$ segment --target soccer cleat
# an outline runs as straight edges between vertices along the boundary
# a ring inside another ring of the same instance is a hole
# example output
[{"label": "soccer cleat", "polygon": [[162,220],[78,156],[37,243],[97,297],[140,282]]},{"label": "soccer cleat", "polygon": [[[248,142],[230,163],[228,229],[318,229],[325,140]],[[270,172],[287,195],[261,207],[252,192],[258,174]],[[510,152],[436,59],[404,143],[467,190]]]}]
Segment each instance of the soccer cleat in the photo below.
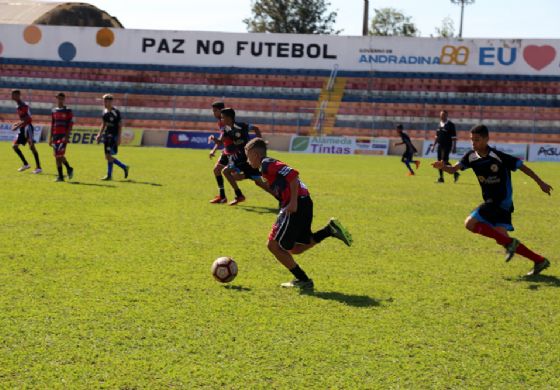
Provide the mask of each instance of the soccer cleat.
[{"label": "soccer cleat", "polygon": [[342,224],[335,218],[331,218],[328,224],[331,232],[332,236],[344,242],[347,246],[351,246],[353,242],[352,236]]},{"label": "soccer cleat", "polygon": [[415,176],[414,172],[407,172],[406,176]]},{"label": "soccer cleat", "polygon": [[457,172],[455,172],[454,175],[454,181],[455,183],[459,180],[460,174]]},{"label": "soccer cleat", "polygon": [[58,177],[53,181],[56,182],[64,182],[64,179],[62,177]]},{"label": "soccer cleat", "polygon": [[420,163],[422,162],[418,161],[414,161],[415,165],[416,165],[416,169],[419,169]]},{"label": "soccer cleat", "polygon": [[74,170],[75,169],[71,168],[69,170],[68,168],[68,173],[67,175],[69,180],[71,180],[73,178]]},{"label": "soccer cleat", "polygon": [[288,288],[297,288],[307,290],[313,289],[314,288],[314,284],[312,279],[305,281],[294,279],[293,281],[287,282],[281,284],[281,287]]},{"label": "soccer cleat", "polygon": [[31,172],[34,174],[38,174],[42,173],[42,169],[41,168],[37,168],[33,171]]},{"label": "soccer cleat", "polygon": [[228,204],[231,206],[237,205],[237,204],[245,201],[246,199],[242,194],[241,196],[235,197],[235,199]]},{"label": "soccer cleat", "polygon": [[444,179],[443,178],[439,178],[436,183],[444,183]]},{"label": "soccer cleat", "polygon": [[22,172],[30,168],[30,165],[24,165],[18,169],[18,172]]},{"label": "soccer cleat", "polygon": [[223,198],[218,195],[216,197],[209,201],[209,203],[214,204],[222,204],[227,203],[227,198]]},{"label": "soccer cleat", "polygon": [[550,266],[550,261],[545,258],[543,261],[534,264],[534,268],[525,275],[529,276],[534,276],[538,275],[544,270]]},{"label": "soccer cleat", "polygon": [[112,177],[110,176],[106,176],[102,178],[99,180],[106,181],[111,181],[112,179]]},{"label": "soccer cleat", "polygon": [[130,167],[129,165],[125,165],[124,170],[124,177],[125,179],[128,178]]},{"label": "soccer cleat", "polygon": [[508,262],[513,258],[516,253],[517,248],[520,243],[519,239],[513,238],[512,237],[512,242],[509,244],[504,246],[506,250],[506,252],[505,261]]}]

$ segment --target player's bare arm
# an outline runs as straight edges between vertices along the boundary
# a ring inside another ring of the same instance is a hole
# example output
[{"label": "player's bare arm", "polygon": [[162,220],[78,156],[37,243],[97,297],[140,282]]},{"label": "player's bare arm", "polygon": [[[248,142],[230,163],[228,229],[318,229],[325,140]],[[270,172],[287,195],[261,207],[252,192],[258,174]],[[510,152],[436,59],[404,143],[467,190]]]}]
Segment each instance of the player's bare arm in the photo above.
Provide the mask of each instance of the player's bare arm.
[{"label": "player's bare arm", "polygon": [[458,163],[453,166],[451,166],[445,165],[445,161],[437,161],[433,163],[432,162],[432,167],[436,169],[440,169],[447,173],[452,174],[458,172],[461,168],[460,164]]},{"label": "player's bare arm", "polygon": [[122,123],[119,123],[118,128],[118,145],[122,144],[121,143],[122,127]]},{"label": "player's bare arm", "polygon": [[105,122],[103,122],[97,135],[96,138],[97,143],[99,143],[104,132],[106,128],[106,126]]},{"label": "player's bare arm", "polygon": [[252,129],[255,133],[256,137],[261,138],[262,138],[262,134],[260,130],[257,126],[251,126],[251,131]]},{"label": "player's bare arm", "polygon": [[551,191],[553,190],[553,187],[548,184],[541,179],[532,169],[525,165],[522,165],[519,169],[524,173],[531,178],[538,184],[542,191],[548,194],[549,195],[551,195]]}]

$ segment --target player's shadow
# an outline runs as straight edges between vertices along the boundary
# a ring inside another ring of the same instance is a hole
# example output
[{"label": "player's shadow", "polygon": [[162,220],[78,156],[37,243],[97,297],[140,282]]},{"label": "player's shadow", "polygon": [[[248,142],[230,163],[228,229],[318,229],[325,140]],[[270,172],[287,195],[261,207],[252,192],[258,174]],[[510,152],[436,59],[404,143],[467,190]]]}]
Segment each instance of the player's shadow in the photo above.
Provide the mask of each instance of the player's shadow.
[{"label": "player's shadow", "polygon": [[96,187],[115,188],[116,187],[115,185],[98,183],[89,183],[77,181],[69,181],[66,183],[74,185],[93,186]]},{"label": "player's shadow", "polygon": [[128,179],[130,180],[124,180],[120,182],[124,183],[137,184],[155,186],[159,187],[163,186],[163,184],[151,182],[138,181]]},{"label": "player's shadow", "polygon": [[302,290],[301,293],[303,295],[311,296],[322,299],[327,300],[337,301],[341,303],[349,306],[358,307],[376,307],[381,306],[381,300],[370,297],[366,295],[345,294],[345,293],[330,291],[324,291]]},{"label": "player's shadow", "polygon": [[269,213],[273,214],[277,214],[279,210],[278,208],[267,207],[255,206],[244,206],[238,205],[237,208],[250,212],[261,214],[269,214]]},{"label": "player's shadow", "polygon": [[556,287],[560,287],[560,278],[552,275],[542,275],[531,276],[527,276],[527,275],[516,278],[504,278],[509,281],[530,283],[531,284],[527,287],[532,290],[538,290],[542,285]]},{"label": "player's shadow", "polygon": [[244,287],[240,285],[227,285],[223,288],[230,290],[241,292],[245,292],[252,291],[252,289],[250,288]]}]

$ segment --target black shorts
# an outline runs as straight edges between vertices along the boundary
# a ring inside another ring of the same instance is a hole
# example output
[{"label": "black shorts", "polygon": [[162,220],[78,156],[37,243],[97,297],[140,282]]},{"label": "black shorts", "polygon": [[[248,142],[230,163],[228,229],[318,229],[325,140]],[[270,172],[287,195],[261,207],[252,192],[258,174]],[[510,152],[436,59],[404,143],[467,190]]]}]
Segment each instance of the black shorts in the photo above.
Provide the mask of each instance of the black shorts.
[{"label": "black shorts", "polygon": [[250,165],[247,161],[243,161],[241,162],[234,162],[230,164],[230,168],[234,169],[237,173],[242,174],[244,174],[245,178],[253,180],[257,180],[261,179],[261,173],[259,170],[252,167]]},{"label": "black shorts", "polygon": [[112,156],[117,154],[118,152],[118,142],[117,137],[109,135],[105,135],[104,140],[104,153]]},{"label": "black shorts", "polygon": [[408,150],[404,152],[401,159],[403,162],[407,160],[409,161],[413,160],[414,152],[412,151],[408,151]]},{"label": "black shorts", "polygon": [[437,154],[438,161],[443,161],[447,163],[449,163],[449,158],[452,147],[451,145],[439,145],[438,143]]},{"label": "black shorts", "polygon": [[26,126],[22,128],[21,127],[17,136],[13,141],[13,145],[20,145],[25,146],[30,139],[33,144],[34,127],[30,124]]},{"label": "black shorts", "polygon": [[282,209],[277,218],[268,237],[269,241],[277,241],[282,249],[289,251],[294,247],[296,243],[305,244],[311,243],[312,235],[311,227],[313,216],[313,202],[309,196],[298,197],[298,208],[296,213],[288,214]]},{"label": "black shorts", "polygon": [[219,159],[217,164],[220,165],[224,166],[228,166],[229,162],[229,159],[227,155],[222,152],[222,153]]},{"label": "black shorts", "polygon": [[64,134],[57,134],[52,136],[52,145],[54,152],[55,157],[63,157],[65,154],[67,144],[65,143],[66,135]]},{"label": "black shorts", "polygon": [[483,203],[470,214],[470,216],[481,222],[486,223],[492,226],[497,227],[502,227],[509,231],[513,231],[515,229],[512,225],[512,218],[513,208],[509,210],[504,209],[493,203]]}]

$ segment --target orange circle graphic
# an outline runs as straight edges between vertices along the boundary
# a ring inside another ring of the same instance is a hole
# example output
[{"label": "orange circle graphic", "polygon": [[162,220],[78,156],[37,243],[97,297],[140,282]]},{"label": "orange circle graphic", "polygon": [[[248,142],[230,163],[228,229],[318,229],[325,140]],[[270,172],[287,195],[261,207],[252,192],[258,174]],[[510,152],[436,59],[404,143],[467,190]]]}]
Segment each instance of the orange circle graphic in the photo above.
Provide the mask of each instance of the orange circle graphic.
[{"label": "orange circle graphic", "polygon": [[96,37],[96,41],[98,45],[103,47],[107,47],[111,46],[114,42],[115,38],[114,33],[108,28],[102,28],[97,32]]},{"label": "orange circle graphic", "polygon": [[33,25],[29,25],[31,26],[26,27],[23,34],[24,38],[25,41],[29,44],[36,44],[41,40],[42,36],[41,30],[37,26]]}]

